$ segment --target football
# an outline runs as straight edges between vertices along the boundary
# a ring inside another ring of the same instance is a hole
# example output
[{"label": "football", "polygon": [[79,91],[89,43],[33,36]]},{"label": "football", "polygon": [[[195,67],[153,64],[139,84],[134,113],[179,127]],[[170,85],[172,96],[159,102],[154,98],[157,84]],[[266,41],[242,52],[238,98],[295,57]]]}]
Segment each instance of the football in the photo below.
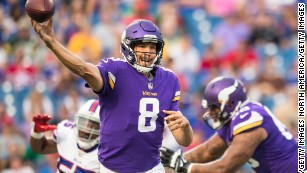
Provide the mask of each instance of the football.
[{"label": "football", "polygon": [[26,12],[28,16],[32,19],[37,22],[42,23],[46,21],[51,18],[54,14],[55,10],[55,5],[54,0],[27,0],[25,6]]}]

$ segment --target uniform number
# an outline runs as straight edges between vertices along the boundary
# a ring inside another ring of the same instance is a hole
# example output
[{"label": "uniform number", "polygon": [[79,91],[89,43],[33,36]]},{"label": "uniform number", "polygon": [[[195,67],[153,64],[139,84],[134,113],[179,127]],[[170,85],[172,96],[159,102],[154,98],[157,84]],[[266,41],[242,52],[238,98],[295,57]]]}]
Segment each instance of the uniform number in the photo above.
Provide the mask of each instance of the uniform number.
[{"label": "uniform number", "polygon": [[[159,100],[156,98],[142,98],[140,101],[139,106],[139,110],[140,114],[138,120],[138,130],[141,132],[150,132],[155,130],[156,128],[156,119],[158,118],[159,108]],[[148,110],[147,110],[151,105],[152,109]],[[150,118],[150,122],[146,122],[149,120]]]}]

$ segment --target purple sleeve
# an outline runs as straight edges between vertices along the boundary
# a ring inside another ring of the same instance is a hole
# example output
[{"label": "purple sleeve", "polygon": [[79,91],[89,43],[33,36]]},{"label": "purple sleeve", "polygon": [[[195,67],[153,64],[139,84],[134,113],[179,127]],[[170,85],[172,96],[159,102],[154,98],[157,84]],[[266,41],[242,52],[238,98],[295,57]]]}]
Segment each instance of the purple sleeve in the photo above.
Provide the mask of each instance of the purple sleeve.
[{"label": "purple sleeve", "polygon": [[227,145],[228,143],[229,139],[228,141],[229,136],[228,133],[229,135],[228,131],[229,133],[229,128],[226,126],[221,127],[223,128],[218,129],[217,133],[223,140]]},{"label": "purple sleeve", "polygon": [[[116,59],[114,58],[105,58],[107,59],[102,59],[97,65],[97,67],[99,70],[103,79],[104,84],[101,92],[98,93],[94,91],[97,94],[102,95],[108,92],[111,88],[110,89],[109,77],[108,73],[116,73],[117,66],[116,65]],[[91,87],[87,84],[86,82],[86,87]]]},{"label": "purple sleeve", "polygon": [[178,102],[180,99],[180,86],[177,76],[174,74],[174,97],[170,106],[170,110],[177,111],[179,111]]}]

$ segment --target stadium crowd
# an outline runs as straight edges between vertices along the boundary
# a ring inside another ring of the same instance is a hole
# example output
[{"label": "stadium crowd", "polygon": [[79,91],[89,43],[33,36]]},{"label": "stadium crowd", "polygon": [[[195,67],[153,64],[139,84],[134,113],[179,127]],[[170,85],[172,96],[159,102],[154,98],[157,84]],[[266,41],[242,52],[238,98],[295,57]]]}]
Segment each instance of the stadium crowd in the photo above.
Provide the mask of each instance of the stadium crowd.
[{"label": "stadium crowd", "polygon": [[[194,140],[192,144],[183,150],[188,150],[201,143],[214,133],[202,120],[201,102],[203,89],[210,80],[221,75],[233,76],[242,80],[247,86],[249,97],[260,102],[269,107],[280,120],[284,123],[294,136],[297,136],[297,2],[293,0],[285,1],[263,0],[250,1],[246,0],[206,0],[154,0],[57,0],[54,19],[55,33],[57,39],[71,50],[82,57],[86,57],[89,62],[97,63],[101,58],[111,56],[120,57],[120,36],[126,25],[139,18],[154,21],[160,28],[166,43],[164,50],[162,62],[164,66],[171,69],[178,75],[181,86],[181,97],[180,108],[183,114],[187,116],[194,130]],[[0,5],[0,172],[9,173],[13,171],[47,173],[56,171],[56,154],[48,155],[40,155],[33,152],[29,145],[32,117],[37,114],[44,113],[53,116],[52,122],[55,124],[65,119],[72,119],[82,103],[89,99],[98,97],[92,91],[84,86],[85,82],[66,69],[35,35],[24,9],[25,0],[1,0]],[[250,173],[249,168],[243,168],[241,173]]]}]

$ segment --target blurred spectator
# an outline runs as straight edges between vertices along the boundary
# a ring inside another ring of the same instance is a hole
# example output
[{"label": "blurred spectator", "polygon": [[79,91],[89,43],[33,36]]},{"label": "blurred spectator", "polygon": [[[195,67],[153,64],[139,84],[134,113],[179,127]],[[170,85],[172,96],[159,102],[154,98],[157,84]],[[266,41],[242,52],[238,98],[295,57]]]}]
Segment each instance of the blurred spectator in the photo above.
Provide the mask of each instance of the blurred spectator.
[{"label": "blurred spectator", "polygon": [[24,153],[27,143],[25,139],[18,131],[15,124],[13,119],[11,117],[5,116],[7,117],[1,120],[3,120],[2,125],[3,125],[2,129],[2,133],[0,135],[0,170],[2,170],[9,167],[11,157],[22,157]]},{"label": "blurred spectator", "polygon": [[182,39],[176,44],[169,46],[168,52],[169,56],[173,57],[174,63],[174,69],[176,72],[183,73],[181,72],[186,73],[188,74],[197,70],[197,66],[199,62],[199,54],[195,47],[192,44],[191,38],[187,35],[184,35]]},{"label": "blurred spectator", "polygon": [[239,13],[235,12],[233,12],[227,14],[222,22],[218,25],[214,31],[214,42],[213,42],[219,51],[219,55],[222,55],[233,49],[241,42],[247,39],[248,39],[250,32],[250,28],[247,24],[243,17],[241,19]]},{"label": "blurred spectator", "polygon": [[12,19],[11,17],[6,14],[4,10],[5,10],[3,6],[0,5],[0,44],[5,42],[4,41],[10,40],[9,39],[10,37],[17,32],[16,24]]},{"label": "blurred spectator", "polygon": [[2,133],[4,124],[10,121],[10,117],[8,115],[6,111],[5,103],[4,102],[0,102],[0,133]]},{"label": "blurred spectator", "polygon": [[23,113],[25,117],[25,121],[26,119],[28,122],[28,123],[32,122],[32,116],[43,113],[43,114],[54,115],[53,110],[53,105],[51,99],[44,93],[45,91],[46,86],[42,82],[38,82],[35,87],[31,90],[27,98],[24,100],[23,105]]},{"label": "blurred spectator", "polygon": [[123,18],[123,24],[126,26],[131,23],[135,20],[140,19],[144,19],[149,20],[153,22],[155,22],[155,20],[152,14],[148,10],[150,2],[149,0],[134,0],[133,3],[132,7],[131,12],[128,16],[124,17]]},{"label": "blurred spectator", "polygon": [[81,22],[80,31],[76,32],[69,40],[68,45],[68,49],[72,50],[71,51],[80,55],[80,57],[89,58],[86,60],[90,62],[97,63],[101,58],[102,52],[101,48],[100,41],[92,35],[90,23],[89,23],[87,18],[83,17],[80,22]]},{"label": "blurred spectator", "polygon": [[13,156],[9,161],[9,165],[10,165],[8,169],[5,169],[1,172],[4,173],[35,173],[34,169],[29,165],[28,164],[27,162],[20,157],[16,156]]},{"label": "blurred spectator", "polygon": [[280,34],[278,29],[274,23],[274,19],[271,13],[265,9],[263,9],[263,10],[255,12],[256,13],[252,14],[250,18],[252,30],[251,28],[251,34],[249,40],[250,43],[256,45],[261,45],[270,42],[277,44],[281,43],[280,42]]},{"label": "blurred spectator", "polygon": [[236,5],[238,1],[234,0],[218,0],[220,1],[212,0],[207,0],[209,1],[205,1],[207,12],[208,10],[209,14],[214,15],[212,16],[224,17],[231,13],[233,13],[235,10]]},{"label": "blurred spectator", "polygon": [[214,68],[219,68],[220,64],[219,55],[218,57],[217,49],[213,46],[215,45],[209,45],[205,51],[203,53],[200,64],[199,70],[207,72]]},{"label": "blurred spectator", "polygon": [[9,64],[6,70],[7,78],[12,83],[16,90],[21,90],[26,87],[32,84],[33,84],[34,80],[35,80],[36,68],[32,63],[28,61],[28,60],[25,56],[25,51],[22,46],[15,49],[15,61]]},{"label": "blurred spectator", "polygon": [[120,45],[119,41],[121,36],[121,33],[124,29],[123,25],[114,21],[117,17],[116,15],[115,17],[113,12],[115,9],[113,4],[103,4],[100,11],[99,19],[100,19],[98,23],[93,26],[93,36],[99,40],[102,50],[103,54],[101,58],[104,57],[114,56],[115,57],[120,57],[119,53],[120,53],[117,49]]}]

